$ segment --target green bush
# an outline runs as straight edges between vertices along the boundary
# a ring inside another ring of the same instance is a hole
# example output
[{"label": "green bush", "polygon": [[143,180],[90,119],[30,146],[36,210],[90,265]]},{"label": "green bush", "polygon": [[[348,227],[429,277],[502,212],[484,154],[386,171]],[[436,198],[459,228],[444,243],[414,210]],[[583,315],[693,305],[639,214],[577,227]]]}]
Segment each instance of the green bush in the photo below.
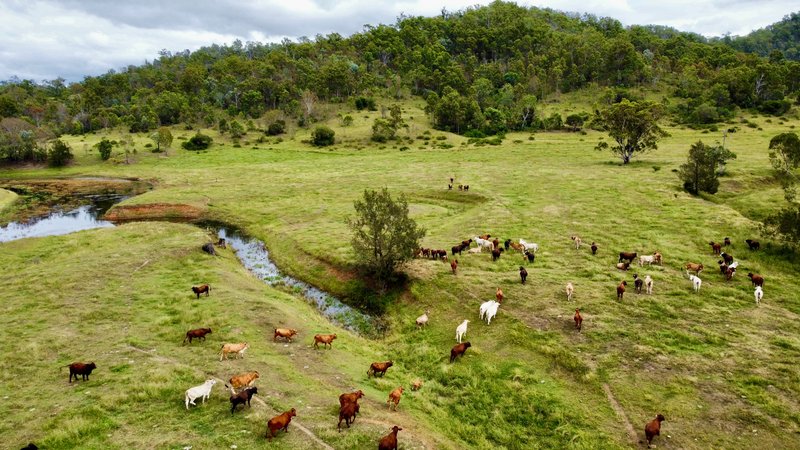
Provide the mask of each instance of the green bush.
[{"label": "green bush", "polygon": [[285,133],[285,129],[286,125],[285,120],[279,119],[269,125],[267,131],[267,135],[274,136],[279,135]]},{"label": "green bush", "polygon": [[204,150],[210,147],[214,140],[209,136],[198,132],[187,141],[182,144],[182,148],[189,150]]},{"label": "green bush", "polygon": [[105,161],[109,159],[111,155],[114,143],[105,138],[103,138],[97,145],[97,147],[101,157],[101,160]]},{"label": "green bush", "polygon": [[371,111],[377,111],[375,100],[373,98],[363,97],[364,96],[356,98],[355,102],[355,106],[357,110],[363,110],[365,109]]},{"label": "green bush", "polygon": [[317,126],[312,132],[312,144],[320,147],[333,145],[335,142],[335,132],[330,128],[326,126],[322,125],[323,126]]},{"label": "green bush", "polygon": [[784,100],[770,100],[762,103],[757,107],[759,111],[765,114],[770,114],[776,116],[780,116],[788,112],[791,108],[791,102]]},{"label": "green bush", "polygon": [[61,140],[55,140],[48,152],[48,164],[52,167],[64,167],[73,157],[70,146]]}]

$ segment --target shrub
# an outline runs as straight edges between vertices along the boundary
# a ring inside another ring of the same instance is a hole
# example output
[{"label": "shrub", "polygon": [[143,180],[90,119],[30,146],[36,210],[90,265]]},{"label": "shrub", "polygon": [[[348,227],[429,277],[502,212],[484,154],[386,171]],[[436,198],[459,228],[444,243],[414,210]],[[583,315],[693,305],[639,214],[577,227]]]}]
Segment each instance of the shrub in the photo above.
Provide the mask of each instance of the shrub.
[{"label": "shrub", "polygon": [[187,141],[182,144],[182,148],[189,150],[204,150],[210,147],[214,140],[210,136],[202,134],[198,131],[196,134]]},{"label": "shrub", "polygon": [[97,145],[98,150],[100,154],[101,160],[105,161],[109,159],[111,155],[114,144],[104,137]]},{"label": "shrub", "polygon": [[267,133],[268,135],[273,136],[279,135],[285,133],[285,129],[286,125],[284,120],[277,120],[268,126]]},{"label": "shrub", "polygon": [[363,97],[364,96],[356,98],[355,102],[355,106],[357,110],[363,110],[365,109],[371,111],[377,111],[375,100],[373,98]]},{"label": "shrub", "polygon": [[335,142],[335,132],[330,128],[326,126],[322,125],[315,128],[312,132],[312,144],[320,147],[333,145]]},{"label": "shrub", "polygon": [[341,123],[343,127],[348,127],[352,125],[354,121],[353,117],[350,115],[346,115],[342,118]]},{"label": "shrub", "polygon": [[784,114],[789,111],[791,107],[791,102],[784,100],[771,100],[761,103],[758,107],[759,111],[765,114],[770,114],[776,116],[780,116]]},{"label": "shrub", "polygon": [[371,140],[377,142],[384,143],[391,139],[395,138],[396,129],[389,120],[380,118],[376,118],[372,127],[372,133]]},{"label": "shrub", "polygon": [[70,146],[59,139],[53,142],[52,146],[48,152],[48,164],[52,167],[64,167],[73,157]]}]

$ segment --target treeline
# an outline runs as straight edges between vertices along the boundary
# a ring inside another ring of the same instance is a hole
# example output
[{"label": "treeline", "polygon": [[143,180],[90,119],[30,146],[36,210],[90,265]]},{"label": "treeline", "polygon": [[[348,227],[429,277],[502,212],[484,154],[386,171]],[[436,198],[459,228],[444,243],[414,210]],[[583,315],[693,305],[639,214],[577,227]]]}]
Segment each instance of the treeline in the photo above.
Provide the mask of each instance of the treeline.
[{"label": "treeline", "polygon": [[782,56],[789,60],[800,61],[800,13],[791,13],[778,22],[761,29],[754,31],[743,37],[722,37],[723,42],[740,51],[766,56],[778,57]]},{"label": "treeline", "polygon": [[256,118],[273,109],[304,127],[320,119],[318,102],[348,102],[357,99],[424,97],[434,127],[459,133],[498,133],[511,130],[561,127],[562,117],[538,117],[537,104],[552,94],[594,86],[607,87],[606,102],[631,96],[626,87],[657,88],[681,100],[669,106],[678,121],[707,125],[730,117],[737,108],[756,108],[767,113],[782,114],[792,106],[789,100],[800,91],[800,63],[777,56],[766,58],[740,52],[720,40],[711,42],[698,35],[660,26],[624,26],[615,19],[565,13],[499,1],[487,6],[470,8],[433,17],[401,16],[394,25],[366,26],[363,32],[346,37],[335,34],[269,44],[236,41],[231,45],[214,45],[191,52],[162,52],[157,60],[68,84],[62,79],[37,83],[30,80],[13,80],[0,85],[0,158],[12,160],[10,148],[20,145],[20,132],[37,137],[86,132],[123,125],[133,132],[149,132],[161,126],[183,123],[204,127],[217,127],[223,120]]}]

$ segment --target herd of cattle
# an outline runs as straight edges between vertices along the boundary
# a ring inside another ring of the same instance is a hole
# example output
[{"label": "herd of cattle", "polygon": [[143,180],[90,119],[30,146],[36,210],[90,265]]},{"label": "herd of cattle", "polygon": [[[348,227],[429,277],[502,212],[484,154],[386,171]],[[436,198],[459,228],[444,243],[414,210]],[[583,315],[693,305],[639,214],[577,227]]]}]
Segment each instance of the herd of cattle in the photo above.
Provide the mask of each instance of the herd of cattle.
[{"label": "herd of cattle", "polygon": [[[458,261],[455,257],[465,251],[476,254],[488,250],[494,262],[506,251],[512,249],[521,253],[524,260],[533,263],[539,247],[537,243],[529,243],[523,239],[513,242],[509,239],[502,242],[496,237],[491,240],[491,235],[486,234],[465,240],[451,248],[452,258],[450,264],[453,274],[457,274]],[[258,394],[258,388],[252,385],[259,377],[257,370],[232,376],[225,385],[230,391],[231,414],[235,413],[239,405],[250,404],[252,396]],[[351,393],[344,393],[339,396],[339,419],[337,428],[340,432],[342,420],[349,429],[360,410],[359,400],[365,395],[359,390]],[[738,264],[731,255],[721,250],[731,245],[730,239],[726,237],[722,243],[710,242],[713,253],[721,258],[718,262],[721,273],[729,282],[735,274]],[[620,252],[616,268],[621,271],[627,271],[635,260],[641,266],[663,263],[662,253],[656,251],[650,255],[639,255],[635,252]],[[187,410],[199,398],[203,403],[210,397],[213,386],[217,383],[217,379],[208,379],[202,384],[185,390],[184,404]],[[298,412],[293,408],[270,419],[267,423],[265,437],[271,440],[281,430],[288,432],[288,425]],[[471,347],[471,342],[461,342],[466,334],[469,320],[465,319],[456,329],[456,345],[451,349],[449,361],[453,363]],[[501,288],[497,288],[494,299],[480,305],[479,318],[490,324],[503,301],[504,295]],[[85,363],[77,362],[70,365],[69,383],[81,376],[85,382],[96,367],[95,362]],[[223,344],[220,349],[220,361],[231,355],[242,358],[249,347],[247,342]],[[699,291],[702,281],[699,277],[704,268],[703,264],[691,262],[683,265],[695,292]],[[659,414],[645,425],[645,436],[649,446],[654,437],[660,434],[661,421],[665,420],[663,415]],[[389,434],[379,439],[379,450],[397,449],[397,433],[403,429],[394,426]],[[212,333],[211,328],[198,328],[186,332],[183,344],[190,343],[194,340],[205,341],[207,335]],[[644,287],[648,295],[653,293],[653,279],[649,274],[643,279],[633,274],[636,293],[641,293]],[[372,363],[367,371],[367,377],[383,376],[394,363],[390,361]],[[416,256],[448,261],[447,250],[420,248]],[[763,297],[763,275],[747,273],[755,289],[754,295],[758,305]],[[284,339],[290,343],[299,331],[290,328],[274,328],[273,341]],[[331,349],[337,334],[316,334],[312,345],[316,350],[320,344]],[[387,401],[388,408],[396,410],[405,389],[400,386],[390,392]],[[206,284],[190,288],[199,300],[201,294],[210,295],[210,287]],[[581,331],[583,319],[580,310],[576,308],[573,318],[576,330]],[[622,280],[616,288],[617,300],[622,300],[627,286],[627,280]],[[429,318],[427,310],[415,320],[418,327],[423,328],[427,326]],[[567,300],[572,300],[575,288],[570,281],[565,288]],[[750,250],[760,250],[760,242],[748,238],[746,242]],[[521,283],[525,284],[528,273],[524,266],[519,267]],[[583,240],[578,236],[570,236],[576,249],[580,249]],[[422,381],[418,379],[412,383],[412,390],[421,389]],[[599,247],[593,241],[590,247],[595,256]]]}]

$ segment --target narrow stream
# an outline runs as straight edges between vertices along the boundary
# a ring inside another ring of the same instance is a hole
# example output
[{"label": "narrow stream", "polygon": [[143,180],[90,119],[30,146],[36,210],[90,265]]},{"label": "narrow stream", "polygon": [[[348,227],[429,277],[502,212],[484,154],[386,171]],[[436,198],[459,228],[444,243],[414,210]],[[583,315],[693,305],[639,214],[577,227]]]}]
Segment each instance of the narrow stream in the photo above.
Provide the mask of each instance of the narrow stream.
[{"label": "narrow stream", "polygon": [[[207,222],[199,225],[201,228],[210,229],[221,238],[225,238],[228,245],[235,253],[240,262],[255,276],[271,286],[278,287],[284,286],[316,307],[326,318],[343,327],[360,334],[367,334],[373,330],[374,318],[347,305],[335,297],[313,286],[281,273],[277,266],[270,259],[268,250],[263,242],[239,232],[224,224]],[[113,222],[97,219],[114,204],[128,197],[121,196],[103,196],[101,197],[86,197],[88,204],[67,212],[62,211],[56,207],[48,216],[27,222],[12,222],[4,227],[0,227],[0,243],[25,238],[51,236],[98,228],[115,227]]]}]

